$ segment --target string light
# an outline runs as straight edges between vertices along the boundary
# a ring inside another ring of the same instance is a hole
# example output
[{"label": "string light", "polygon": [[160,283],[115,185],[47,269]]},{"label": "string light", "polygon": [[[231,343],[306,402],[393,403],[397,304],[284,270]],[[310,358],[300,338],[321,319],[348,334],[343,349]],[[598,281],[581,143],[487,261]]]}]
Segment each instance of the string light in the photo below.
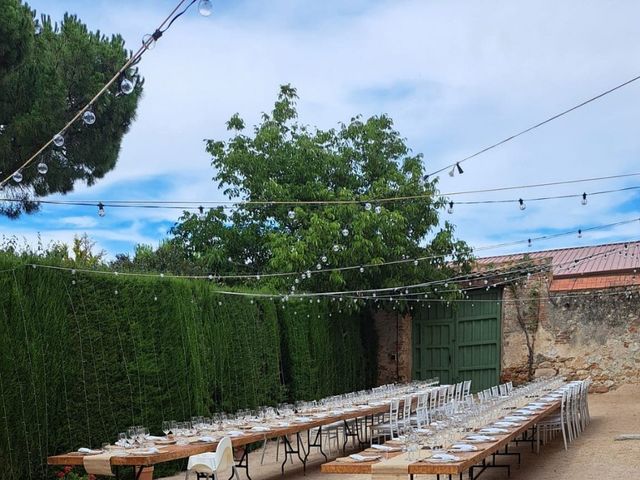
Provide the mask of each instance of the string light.
[{"label": "string light", "polygon": [[210,16],[213,12],[213,5],[211,1],[209,0],[200,0],[198,6],[198,10],[200,14],[201,15],[206,17]]},{"label": "string light", "polygon": [[13,181],[14,181],[17,183],[21,183],[23,179],[23,176],[21,171],[19,170],[13,174],[12,177]]},{"label": "string light", "polygon": [[[476,152],[452,164],[448,165],[428,174],[429,178],[446,170],[450,167],[454,167],[459,164],[472,159],[530,132],[568,114],[624,87],[640,79],[640,74],[588,99],[527,128],[509,136],[495,143],[483,148]],[[448,175],[453,176],[452,171]]]},{"label": "string light", "polygon": [[37,166],[37,170],[39,174],[44,175],[48,172],[48,168],[47,164],[41,161],[42,162],[39,162]]},{"label": "string light", "polygon": [[64,136],[63,137],[62,133],[57,133],[53,138],[53,144],[57,147],[61,147],[64,145],[65,141]]},{"label": "string light", "polygon": [[131,94],[134,90],[134,85],[132,81],[125,77],[123,77],[121,82],[120,83],[120,90],[123,94],[127,95]]},{"label": "string light", "polygon": [[348,229],[344,228],[341,233],[343,237],[347,237],[349,234],[350,233]]},{"label": "string light", "polygon": [[96,120],[96,116],[93,111],[89,108],[83,113],[82,117],[83,121],[86,125],[92,125],[94,124]]},{"label": "string light", "polygon": [[454,202],[452,201],[450,201],[447,209],[447,213],[449,214],[453,214],[454,210]]},{"label": "string light", "polygon": [[582,238],[582,231],[580,228],[578,231],[578,237],[579,239]]},{"label": "string light", "polygon": [[519,203],[519,208],[520,210],[524,210],[526,209],[526,205],[521,197],[518,201]]},{"label": "string light", "polygon": [[106,213],[105,210],[104,205],[101,203],[99,203],[98,206],[98,214],[100,217],[104,217]]},{"label": "string light", "polygon": [[587,196],[586,192],[582,194],[582,198],[581,203],[583,206],[586,205],[587,205]]}]

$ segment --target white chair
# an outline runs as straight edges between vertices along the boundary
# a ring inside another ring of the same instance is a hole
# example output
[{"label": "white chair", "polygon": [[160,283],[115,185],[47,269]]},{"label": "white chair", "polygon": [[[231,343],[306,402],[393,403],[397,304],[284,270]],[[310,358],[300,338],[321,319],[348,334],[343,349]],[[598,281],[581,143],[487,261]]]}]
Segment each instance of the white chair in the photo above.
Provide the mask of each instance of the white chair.
[{"label": "white chair", "polygon": [[543,436],[542,440],[544,444],[552,433],[561,432],[563,437],[564,448],[567,450],[568,446],[567,440],[569,436],[568,417],[568,399],[571,394],[569,389],[564,389],[561,401],[561,406],[560,413],[546,418],[536,424],[536,450],[538,454],[539,452],[541,432]]},{"label": "white chair", "polygon": [[468,380],[463,382],[463,389],[462,396],[463,401],[468,402],[469,398],[471,398],[472,400],[471,393],[471,386],[472,380]]},{"label": "white chair", "polygon": [[390,404],[389,416],[389,420],[385,422],[375,424],[370,426],[370,437],[373,443],[374,437],[379,444],[381,438],[384,440],[388,438],[391,439],[398,437],[399,425],[399,421],[400,399],[393,399]]},{"label": "white chair", "polygon": [[185,475],[185,480],[187,480],[191,472],[195,472],[198,479],[209,479],[218,480],[218,473],[231,469],[232,471],[232,476],[239,480],[234,460],[232,443],[230,437],[223,437],[218,444],[215,452],[207,452],[189,457],[187,471]]}]

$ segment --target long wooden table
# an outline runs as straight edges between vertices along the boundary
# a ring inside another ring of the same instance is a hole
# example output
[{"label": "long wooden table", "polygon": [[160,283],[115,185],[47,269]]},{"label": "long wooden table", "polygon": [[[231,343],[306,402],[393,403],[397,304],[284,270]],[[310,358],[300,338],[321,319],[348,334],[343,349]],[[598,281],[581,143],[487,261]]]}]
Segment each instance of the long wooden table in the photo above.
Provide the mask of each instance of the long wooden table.
[{"label": "long wooden table", "polygon": [[[489,434],[497,439],[491,442],[476,444],[478,451],[470,452],[458,452],[454,454],[462,460],[457,462],[443,463],[431,463],[427,461],[409,460],[407,453],[395,452],[388,453],[386,459],[364,462],[350,462],[346,459],[339,459],[321,465],[321,472],[337,474],[367,474],[376,476],[377,470],[381,478],[406,478],[418,474],[447,475],[457,475],[461,477],[463,472],[470,470],[472,478],[474,468],[487,468],[486,459],[498,453],[503,449],[507,449],[509,444],[539,422],[560,408],[560,401],[555,401],[540,410],[535,411],[535,415],[531,415],[527,421],[522,421],[520,426],[508,428],[509,432],[501,434]],[[369,448],[360,453],[364,455],[377,455],[382,457],[382,451]],[[388,468],[384,468],[385,461],[391,464]]]},{"label": "long wooden table", "polygon": [[[385,400],[379,405],[365,405],[351,409],[341,409],[342,413],[336,414],[329,412],[322,414],[299,414],[313,419],[308,422],[296,422],[286,426],[271,426],[269,431],[257,432],[248,431],[240,436],[232,437],[232,446],[243,451],[237,466],[246,469],[249,478],[247,451],[245,447],[250,444],[276,438],[283,438],[285,443],[285,457],[282,467],[283,472],[287,459],[296,454],[306,470],[306,460],[311,448],[318,448],[326,460],[326,456],[322,450],[321,433],[321,427],[344,420],[345,428],[350,429],[348,421],[364,418],[366,424],[366,418],[388,412],[390,400]],[[136,479],[139,478],[144,468],[158,464],[187,458],[197,454],[215,451],[218,441],[205,443],[200,442],[187,445],[179,445],[157,446],[160,452],[155,454],[139,455],[112,456],[110,462],[114,468],[117,479],[121,467],[134,469]],[[83,466],[84,456],[74,452],[51,456],[47,460],[48,465],[57,466]],[[307,451],[299,435],[307,431]],[[358,431],[350,433],[363,445]],[[319,429],[312,441],[309,432],[314,429]],[[289,441],[289,437],[295,436],[297,441],[295,446]],[[406,393],[406,395],[417,395],[422,392]]]}]

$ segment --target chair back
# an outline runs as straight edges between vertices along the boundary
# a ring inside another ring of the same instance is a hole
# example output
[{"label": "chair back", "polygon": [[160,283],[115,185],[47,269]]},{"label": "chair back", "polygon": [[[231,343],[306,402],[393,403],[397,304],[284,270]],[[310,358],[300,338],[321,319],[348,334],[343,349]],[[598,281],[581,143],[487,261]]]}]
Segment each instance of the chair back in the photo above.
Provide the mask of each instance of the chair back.
[{"label": "chair back", "polygon": [[226,470],[235,466],[232,443],[230,437],[226,436],[219,442],[215,452],[216,471],[222,471]]}]

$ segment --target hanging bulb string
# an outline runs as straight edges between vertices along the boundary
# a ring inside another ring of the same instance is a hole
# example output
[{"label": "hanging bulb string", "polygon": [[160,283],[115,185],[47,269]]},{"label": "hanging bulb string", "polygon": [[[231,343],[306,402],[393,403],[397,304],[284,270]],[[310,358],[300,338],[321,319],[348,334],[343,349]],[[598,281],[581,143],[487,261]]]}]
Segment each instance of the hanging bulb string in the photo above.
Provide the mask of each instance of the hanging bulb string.
[{"label": "hanging bulb string", "polygon": [[453,163],[447,165],[428,174],[430,178],[458,165],[462,163],[477,157],[487,152],[511,141],[566,115],[608,95],[622,88],[635,82],[640,79],[640,74],[605,91],[598,94],[584,101],[546,119],[497,142],[486,147]]},{"label": "hanging bulb string", "polygon": [[[161,30],[167,22],[169,22],[175,13],[187,0],[180,0],[177,5],[159,26],[155,31],[153,35],[143,42],[141,46],[124,64],[102,88],[95,94],[93,98],[76,113],[63,127],[59,132],[64,132],[82,116],[84,112],[102,96],[111,86],[115,82],[121,77],[128,68],[139,60],[152,42],[155,42],[162,34]],[[7,184],[14,174],[18,173],[28,166],[47,148],[54,142],[55,135],[43,145],[17,169],[0,181],[0,188]]]},{"label": "hanging bulb string", "polygon": [[[373,289],[321,292],[289,293],[263,293],[221,290],[216,293],[227,295],[236,296],[255,297],[274,298],[281,299],[285,298],[298,299],[321,298],[335,297],[353,294],[358,295],[398,291],[431,286],[436,286],[445,282],[454,282],[459,280],[458,276],[447,279],[443,279],[411,285],[404,285]],[[171,275],[159,274],[117,272],[102,270],[95,270],[37,264],[30,264],[34,268],[44,268],[54,270],[67,271],[73,274],[77,273],[130,276],[132,277],[177,278],[199,279],[212,277]],[[593,254],[577,259],[571,261],[546,264],[542,266],[547,270],[551,269],[554,265],[559,266],[569,264],[576,264],[593,258],[599,255],[607,255],[623,249],[628,250],[628,243],[623,247],[619,246],[606,251]],[[510,273],[503,270],[497,275],[506,275]],[[496,273],[493,273],[491,278],[495,277]],[[492,283],[497,284],[497,280]],[[541,268],[538,264],[537,268]]]},{"label": "hanging bulb string", "polygon": [[[159,276],[170,278],[220,280],[257,280],[269,278],[300,276],[310,270],[303,271],[223,275],[212,274],[200,275],[180,275],[157,273],[120,272],[119,275],[155,278]],[[350,271],[363,268],[367,269],[395,265],[433,260],[443,260],[452,253],[443,254],[395,260],[373,264],[361,264],[352,266],[330,267],[312,271],[314,276],[323,273]],[[478,247],[471,250],[474,252],[483,251],[528,243],[576,234],[576,229],[565,232],[545,235],[522,240]],[[629,220],[584,228],[580,228],[581,232],[601,230],[640,221],[640,217]],[[42,267],[63,270],[71,270],[84,271],[80,269],[44,265]],[[113,271],[87,270],[85,272],[104,274],[113,274]],[[525,254],[512,254],[516,256]]]},{"label": "hanging bulb string", "polygon": [[[131,205],[137,208],[171,208],[185,210],[192,210],[201,206],[205,207],[223,206],[230,209],[245,206],[271,206],[282,205],[299,206],[322,205],[353,205],[380,204],[434,198],[432,194],[421,195],[373,198],[354,200],[273,200],[219,201],[184,201],[162,200],[112,200],[104,205],[121,208]],[[496,192],[573,184],[634,177],[640,176],[640,172],[617,175],[595,177],[562,181],[482,189],[463,191],[457,191],[437,194],[441,197],[452,197],[462,195]],[[37,200],[44,204],[61,205],[94,206],[98,204],[98,200]],[[602,193],[610,193],[626,190],[622,189],[603,190]],[[567,196],[547,197],[550,198],[568,198]],[[0,199],[2,201],[15,201],[11,199]],[[640,187],[626,187],[633,189]],[[584,197],[584,193],[578,195]]]}]

